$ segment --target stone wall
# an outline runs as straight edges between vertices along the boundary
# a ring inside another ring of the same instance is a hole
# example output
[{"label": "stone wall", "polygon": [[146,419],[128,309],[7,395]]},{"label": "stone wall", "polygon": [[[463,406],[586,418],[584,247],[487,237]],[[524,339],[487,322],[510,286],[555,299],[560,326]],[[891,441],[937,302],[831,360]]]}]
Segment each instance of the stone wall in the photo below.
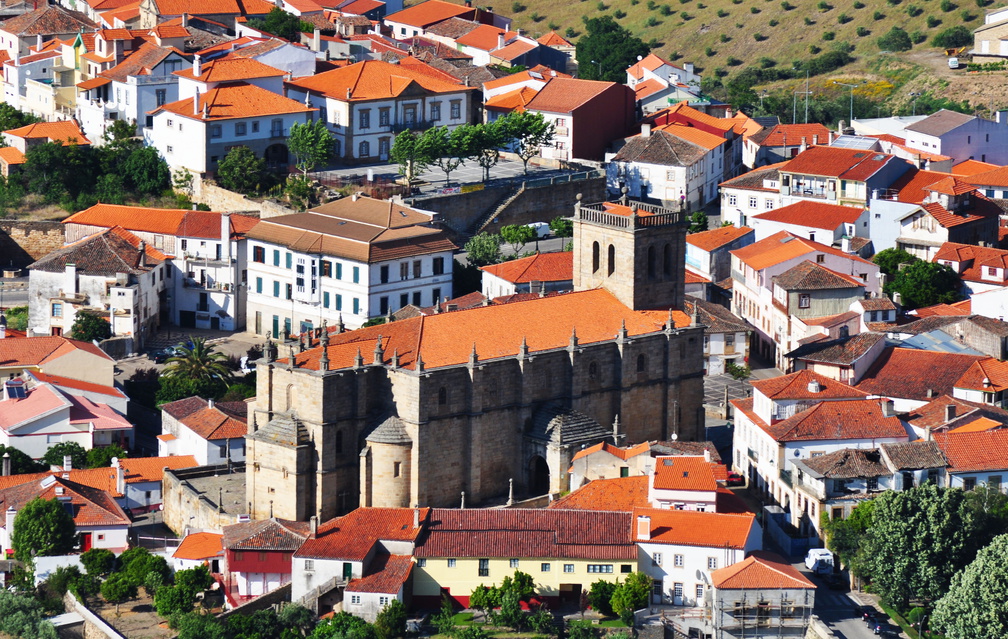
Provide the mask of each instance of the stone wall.
[{"label": "stone wall", "polygon": [[[186,480],[223,474],[228,472],[226,464],[173,471],[168,469],[164,470],[162,490],[164,524],[181,537],[186,528],[209,530],[220,530],[224,526],[236,523],[235,514],[220,511],[216,502],[217,494],[208,495],[202,493]],[[244,464],[234,464],[233,472],[244,474]]]},{"label": "stone wall", "polygon": [[74,612],[82,616],[84,620],[84,630],[83,635],[85,639],[125,639],[125,637],[117,631],[101,617],[89,609],[76,598],[69,590],[64,596],[64,608],[66,612]]},{"label": "stone wall", "polygon": [[219,620],[225,620],[230,616],[234,614],[249,615],[257,611],[273,608],[278,612],[287,604],[291,602],[291,595],[292,585],[288,583],[230,610],[224,612],[217,616]]},{"label": "stone wall", "polygon": [[469,192],[447,195],[441,195],[419,198],[410,198],[405,201],[409,204],[423,210],[434,211],[440,214],[446,225],[457,233],[464,234],[470,232],[470,227],[483,217],[489,210],[510,194],[517,185],[504,184]]},{"label": "stone wall", "polygon": [[0,225],[0,269],[5,270],[23,268],[64,245],[64,228],[60,222],[50,221],[39,221],[1,220]]},{"label": "stone wall", "polygon": [[239,212],[249,215],[257,215],[263,219],[267,218],[296,213],[296,211],[271,200],[254,200],[236,192],[231,191],[204,180],[193,178],[193,201],[207,205],[212,211],[227,212]]},{"label": "stone wall", "polygon": [[835,639],[836,636],[817,616],[813,615],[810,620],[805,636],[806,639]]}]

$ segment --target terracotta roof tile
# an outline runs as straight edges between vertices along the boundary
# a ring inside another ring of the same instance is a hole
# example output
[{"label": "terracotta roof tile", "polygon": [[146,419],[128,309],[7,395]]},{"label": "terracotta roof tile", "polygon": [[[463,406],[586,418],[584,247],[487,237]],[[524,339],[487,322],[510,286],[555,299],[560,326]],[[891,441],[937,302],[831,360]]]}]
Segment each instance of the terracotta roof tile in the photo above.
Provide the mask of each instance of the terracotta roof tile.
[{"label": "terracotta roof tile", "polygon": [[[938,262],[943,261],[958,262],[958,271],[961,279],[969,281],[1008,285],[1008,250],[947,242],[939,248],[932,261]],[[1002,274],[1000,280],[984,269],[989,267],[1002,270]]]},{"label": "terracotta roof tile", "polygon": [[650,478],[645,475],[593,480],[559,499],[550,503],[549,508],[579,510],[625,512],[631,512],[636,508],[645,508],[650,506],[648,499]]},{"label": "terracotta roof tile", "polygon": [[308,522],[298,522],[279,519],[267,519],[265,520],[256,520],[224,526],[222,544],[228,551],[247,550],[279,551],[290,552],[297,551],[308,536]]},{"label": "terracotta roof tile", "polygon": [[1002,210],[993,202],[978,194],[973,194],[970,199],[970,207],[952,213],[938,202],[930,202],[921,206],[926,211],[944,228],[951,228],[965,224],[978,222],[987,219],[1000,217]]},{"label": "terracotta roof tile", "polygon": [[915,309],[914,313],[917,317],[924,318],[937,316],[950,317],[964,317],[969,315],[968,311],[951,305],[942,303],[927,307],[923,307]]},{"label": "terracotta roof tile", "polygon": [[223,555],[222,534],[207,532],[194,532],[185,536],[171,557],[175,559],[198,561],[219,557]]},{"label": "terracotta roof tile", "polygon": [[[101,76],[125,83],[130,76],[137,76],[150,75],[152,70],[172,54],[180,52],[173,47],[161,47],[149,42],[145,42],[135,51],[129,55],[119,64],[103,72]],[[78,85],[82,88],[93,88],[90,86],[86,87]]]},{"label": "terracotta roof tile", "polygon": [[724,226],[701,232],[691,233],[686,236],[686,242],[702,250],[709,252],[738,240],[755,233],[753,229],[745,226],[740,227],[730,226]]},{"label": "terracotta roof tile", "polygon": [[980,432],[970,432],[958,434],[954,431],[950,433],[935,433],[933,438],[949,461],[949,472],[955,473],[993,471],[1008,469],[1008,429],[999,429]]},{"label": "terracotta roof tile", "polygon": [[904,161],[890,155],[872,151],[823,146],[815,146],[807,149],[786,163],[781,172],[810,175],[834,177],[856,181],[863,181],[870,177],[890,161]]},{"label": "terracotta roof tile", "polygon": [[972,180],[972,176],[1001,168],[998,165],[974,160],[967,160],[957,164],[952,167],[952,174],[968,178],[970,182],[979,185],[980,184]]},{"label": "terracotta roof tile", "polygon": [[568,558],[631,561],[637,559],[637,548],[631,536],[631,518],[628,513],[549,509],[433,509],[426,527],[419,540],[414,554],[418,557],[491,557]]},{"label": "terracotta roof tile", "polygon": [[15,165],[24,164],[26,160],[25,155],[17,149],[13,147],[2,147],[0,150],[0,161],[8,165]]},{"label": "terracotta roof tile", "polygon": [[805,344],[786,354],[788,358],[811,362],[826,363],[849,367],[866,355],[877,344],[885,339],[885,335],[881,333],[865,332],[848,337],[834,340],[823,340]]},{"label": "terracotta roof tile", "polygon": [[802,464],[823,477],[831,479],[843,479],[877,477],[892,475],[890,471],[884,462],[880,453],[877,449],[849,449],[845,448],[839,450],[802,460]]},{"label": "terracotta roof tile", "polygon": [[744,400],[731,400],[734,406],[746,413],[747,417],[778,442],[807,441],[850,440],[856,439],[907,438],[906,431],[897,417],[884,417],[880,400],[870,399],[823,401],[784,420],[770,424],[763,422],[752,410],[752,398]]},{"label": "terracotta roof tile", "polygon": [[340,101],[389,99],[401,95],[412,87],[418,87],[423,90],[434,93],[451,93],[475,90],[475,87],[465,87],[457,83],[448,82],[417,71],[412,65],[402,66],[375,60],[370,60],[292,81],[285,84],[301,89],[317,92]]},{"label": "terracotta roof tile", "polygon": [[453,17],[471,17],[475,14],[472,8],[439,0],[426,0],[426,1],[406,8],[385,17],[386,22],[394,22],[424,28]]},{"label": "terracotta roof tile", "polygon": [[410,555],[391,555],[387,553],[377,553],[368,566],[366,573],[360,578],[352,579],[347,585],[345,590],[349,593],[375,593],[396,595],[408,580],[414,565]]},{"label": "terracotta roof tile", "polygon": [[842,227],[846,224],[855,224],[866,210],[862,207],[852,207],[807,200],[800,200],[795,203],[755,215],[757,219],[814,228],[824,229],[832,231]]},{"label": "terracotta roof tile", "polygon": [[507,111],[516,111],[521,112],[525,111],[528,104],[535,96],[537,92],[535,89],[523,86],[516,90],[493,96],[484,102],[484,109]]},{"label": "terracotta roof tile", "polygon": [[803,261],[784,272],[772,278],[776,285],[787,291],[824,290],[831,290],[845,288],[863,288],[865,283],[857,280],[850,276],[834,271],[814,262],[808,261]]},{"label": "terracotta roof tile", "polygon": [[778,193],[780,189],[770,189],[763,187],[763,180],[771,180],[779,182],[780,177],[779,170],[787,163],[785,162],[757,167],[750,171],[739,176],[725,181],[719,185],[723,187],[753,190],[770,191]]},{"label": "terracotta roof tile", "polygon": [[573,279],[573,253],[568,251],[549,253],[537,253],[531,256],[501,263],[496,265],[481,267],[483,271],[515,284],[537,281],[544,282],[561,282]]},{"label": "terracotta roof tile", "polygon": [[198,115],[194,115],[193,102],[194,98],[188,98],[163,105],[154,112],[163,110],[180,116],[203,121],[217,121],[275,115],[310,113],[318,110],[273,92],[244,82],[222,84],[199,95]]},{"label": "terracotta roof tile", "polygon": [[914,441],[903,443],[884,443],[880,445],[880,449],[890,464],[897,470],[940,468],[946,468],[947,462],[936,442],[932,441]]},{"label": "terracotta roof tile", "polygon": [[673,123],[653,128],[652,135],[657,131],[664,132],[685,140],[708,151],[712,151],[725,144],[725,139],[721,136],[712,134],[698,128],[680,123]]},{"label": "terracotta roof tile", "polygon": [[855,262],[866,264],[872,264],[857,256],[847,254],[837,249],[798,236],[786,231],[782,231],[742,248],[731,251],[731,254],[737,257],[754,270],[760,270],[795,258],[813,253],[824,253],[847,258]]},{"label": "terracotta roof tile", "polygon": [[363,15],[363,14],[383,6],[385,4],[380,0],[353,0],[353,1],[340,7],[339,9],[342,13],[358,15]]},{"label": "terracotta roof tile", "polygon": [[717,487],[714,470],[711,462],[706,461],[704,457],[677,455],[657,458],[655,465],[654,485],[655,489],[668,490],[714,491]]},{"label": "terracotta roof tile", "polygon": [[[660,165],[689,167],[698,162],[708,154],[709,149],[690,140],[688,135],[675,135],[677,131],[690,129],[679,125],[673,130],[671,126],[653,130],[647,136],[639,134],[626,139],[625,144],[611,160],[615,162],[635,162]],[[717,139],[719,144],[724,140],[706,133],[708,140]]]},{"label": "terracotta roof tile", "polygon": [[646,120],[658,124],[666,124],[672,122],[686,122],[709,127],[726,132],[731,130],[741,134],[743,123],[739,120],[724,118],[719,118],[702,112],[689,106],[688,102],[684,100],[676,104],[650,115]]},{"label": "terracotta roof tile", "polygon": [[552,77],[528,105],[529,110],[556,113],[571,113],[612,87],[621,86],[614,83],[570,78]]},{"label": "terracotta roof tile", "polygon": [[711,582],[714,587],[723,590],[754,590],[815,589],[816,585],[810,581],[798,570],[786,562],[783,558],[768,552],[756,552],[740,562],[711,572]]},{"label": "terracotta roof tile", "polygon": [[717,548],[744,549],[755,524],[755,515],[751,513],[739,514],[729,514],[680,510],[636,509],[632,512],[635,522],[639,516],[650,516],[650,543],[663,543],[677,545]]},{"label": "terracotta roof tile", "polygon": [[948,176],[928,186],[928,190],[934,192],[950,195],[959,195],[975,191],[976,187],[955,176]]},{"label": "terracotta roof tile", "polygon": [[56,499],[69,503],[74,521],[77,527],[108,526],[129,526],[130,520],[123,510],[107,492],[60,477],[50,476],[38,481],[27,482],[0,491],[0,504],[5,512],[9,509],[20,510],[30,501],[36,498],[49,500]]},{"label": "terracotta roof tile", "polygon": [[161,482],[163,478],[163,472],[164,468],[175,470],[197,467],[198,463],[193,455],[180,455],[165,457],[153,457],[125,458],[118,460],[124,471],[124,477],[127,484],[134,483],[140,483]]},{"label": "terracotta roof tile", "polygon": [[74,34],[95,29],[98,25],[82,13],[70,10],[58,5],[50,5],[20,15],[9,19],[0,24],[0,29],[8,33],[18,36],[31,36],[40,35],[45,36]]},{"label": "terracotta roof tile", "polygon": [[572,461],[600,452],[606,453],[625,461],[640,454],[650,453],[650,445],[646,442],[641,443],[634,446],[624,447],[620,447],[609,444],[605,442],[600,443],[580,450],[572,457]]},{"label": "terracotta roof tile", "polygon": [[539,45],[535,43],[530,43],[523,40],[516,40],[503,47],[491,51],[491,57],[496,60],[513,61],[531,51],[538,48]]},{"label": "terracotta roof tile", "polygon": [[938,352],[904,348],[887,347],[857,385],[857,389],[874,395],[917,400],[930,400],[935,396],[945,394],[950,395],[957,380],[976,362],[984,358],[980,356]]},{"label": "terracotta roof tile", "polygon": [[39,366],[76,350],[82,350],[106,360],[113,361],[111,357],[89,342],[83,342],[59,336],[39,336],[19,339],[8,339],[0,340],[0,362],[5,366]]},{"label": "terracotta roof tile", "polygon": [[188,79],[194,79],[201,82],[231,82],[273,77],[282,77],[286,74],[283,70],[270,66],[251,58],[243,57],[225,57],[201,63],[201,73],[198,77],[194,75],[194,70],[191,66],[174,73],[180,77]]},{"label": "terracotta roof tile", "polygon": [[[827,400],[860,398],[867,397],[868,393],[822,375],[810,370],[806,369],[790,374],[764,380],[755,380],[751,382],[753,388],[771,400]],[[817,390],[810,390],[811,383],[818,383]]]},{"label": "terracotta roof tile", "polygon": [[1000,392],[1008,389],[1008,363],[992,358],[988,358],[973,363],[954,384],[956,388],[989,392]]},{"label": "terracotta roof tile", "polygon": [[865,311],[896,310],[896,308],[894,303],[887,297],[879,297],[877,298],[870,298],[857,301]]},{"label": "terracotta roof tile", "polygon": [[1004,427],[1004,424],[998,421],[984,417],[979,417],[960,426],[949,427],[948,432],[953,432],[957,434],[968,432],[974,432],[987,431]]},{"label": "terracotta roof tile", "polygon": [[503,29],[489,24],[480,24],[475,28],[456,38],[456,44],[462,46],[467,46],[486,51],[490,51],[497,48],[499,41],[499,36],[504,36],[506,42],[518,34],[512,32],[510,33]]},{"label": "terracotta roof tile", "polygon": [[348,561],[363,561],[378,541],[414,541],[422,528],[414,526],[414,516],[421,524],[427,520],[430,508],[358,508],[343,516],[319,525],[315,538],[308,538],[296,553],[296,557],[306,557],[324,559],[340,559]]},{"label": "terracotta roof tile", "polygon": [[45,122],[37,123],[14,129],[4,131],[5,134],[15,137],[26,139],[43,139],[54,142],[60,142],[64,146],[78,144],[90,145],[90,141],[83,133],[78,125],[73,120],[61,120],[63,121]]},{"label": "terracotta roof tile", "polygon": [[826,146],[830,140],[830,130],[822,124],[812,123],[810,124],[779,124],[751,135],[749,139],[763,147],[773,147],[800,146],[804,140],[807,145],[817,144]]},{"label": "terracotta roof tile", "polygon": [[573,46],[569,41],[562,37],[555,31],[551,31],[537,39],[537,42],[543,45],[553,47],[569,47]]},{"label": "terracotta roof tile", "polygon": [[187,14],[191,16],[210,15],[244,15],[241,6],[236,0],[156,0],[155,4],[159,16],[181,16]]},{"label": "terracotta roof tile", "polygon": [[118,273],[141,274],[149,272],[165,261],[167,257],[157,249],[150,245],[145,246],[143,259],[139,247],[142,240],[120,227],[114,227],[89,236],[52,252],[29,266],[30,270],[53,272],[64,272],[67,264],[75,264],[78,272],[89,275],[114,277]]},{"label": "terracotta roof tile", "polygon": [[[110,228],[120,226],[131,231],[169,234],[179,237],[218,239],[221,233],[221,213],[208,211],[193,211],[185,209],[161,209],[145,207],[98,204],[62,220],[64,224],[75,223],[84,225]],[[243,237],[246,232],[258,223],[258,218],[236,214],[230,214],[231,238],[235,239]]]}]

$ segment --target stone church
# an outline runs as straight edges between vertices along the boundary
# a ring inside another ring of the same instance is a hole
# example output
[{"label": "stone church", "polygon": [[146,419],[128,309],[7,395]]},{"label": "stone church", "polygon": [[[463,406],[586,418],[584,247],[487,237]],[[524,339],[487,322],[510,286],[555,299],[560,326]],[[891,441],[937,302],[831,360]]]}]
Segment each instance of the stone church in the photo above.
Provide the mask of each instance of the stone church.
[{"label": "stone church", "polygon": [[315,514],[324,520],[359,506],[471,506],[569,489],[568,469],[575,452],[604,440],[630,444],[657,439],[695,440],[702,431],[702,331],[682,312],[686,221],[680,212],[625,200],[621,203],[577,204],[574,211],[574,293],[411,318],[347,332],[341,326],[323,328],[316,337],[278,344],[268,341],[264,358],[257,363],[257,397],[250,407],[247,441],[247,499],[250,516],[304,520]]}]

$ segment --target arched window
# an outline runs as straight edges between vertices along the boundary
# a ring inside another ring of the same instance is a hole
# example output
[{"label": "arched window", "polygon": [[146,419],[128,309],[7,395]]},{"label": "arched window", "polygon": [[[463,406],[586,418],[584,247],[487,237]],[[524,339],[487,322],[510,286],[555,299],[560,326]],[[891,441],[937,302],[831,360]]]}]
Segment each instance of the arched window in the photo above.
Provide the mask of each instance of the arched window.
[{"label": "arched window", "polygon": [[610,244],[608,248],[608,275],[611,276],[615,271],[615,250],[614,245]]},{"label": "arched window", "polygon": [[595,273],[599,270],[600,266],[600,246],[598,242],[593,242],[592,265],[592,272]]},{"label": "arched window", "polygon": [[286,406],[285,410],[290,411],[293,406],[293,385],[289,383],[286,387]]},{"label": "arched window", "polygon": [[636,365],[636,372],[645,372],[647,363],[646,357],[643,353],[637,356]]},{"label": "arched window", "polygon": [[598,364],[593,361],[589,363],[589,367],[588,371],[589,375],[589,380],[596,381],[598,377]]},{"label": "arched window", "polygon": [[654,246],[649,246],[647,252],[647,274],[649,279],[653,280],[656,276],[656,252]]},{"label": "arched window", "polygon": [[670,244],[666,243],[664,247],[663,256],[663,271],[666,278],[670,278],[672,275],[672,250]]},{"label": "arched window", "polygon": [[343,432],[340,430],[336,432],[334,446],[335,453],[339,454],[343,453]]},{"label": "arched window", "polygon": [[358,158],[366,158],[370,156],[370,147],[369,142],[365,140],[359,143],[359,149]]},{"label": "arched window", "polygon": [[446,387],[441,387],[438,392],[438,404],[443,406],[447,404],[447,391]]}]

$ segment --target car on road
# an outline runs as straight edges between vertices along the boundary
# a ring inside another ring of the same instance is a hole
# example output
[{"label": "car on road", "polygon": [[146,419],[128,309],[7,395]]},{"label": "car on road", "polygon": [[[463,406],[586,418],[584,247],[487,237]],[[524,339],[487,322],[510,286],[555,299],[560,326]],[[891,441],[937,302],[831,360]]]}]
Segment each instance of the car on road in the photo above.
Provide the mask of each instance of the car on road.
[{"label": "car on road", "polygon": [[844,574],[838,573],[833,573],[824,576],[824,580],[829,589],[834,590],[846,590],[849,585],[848,581]]},{"label": "car on road", "polygon": [[745,478],[741,474],[734,472],[730,472],[727,477],[727,486],[745,486]]},{"label": "car on road", "polygon": [[816,574],[823,575],[833,573],[834,559],[832,552],[826,549],[818,548],[813,548],[808,551],[805,560],[805,567]]},{"label": "car on road", "polygon": [[165,348],[155,350],[148,353],[148,358],[158,364],[163,363],[169,359],[183,354],[180,348],[176,346],[170,346]]},{"label": "car on road", "polygon": [[899,637],[899,628],[885,621],[878,621],[870,626],[874,634],[883,637]]}]

